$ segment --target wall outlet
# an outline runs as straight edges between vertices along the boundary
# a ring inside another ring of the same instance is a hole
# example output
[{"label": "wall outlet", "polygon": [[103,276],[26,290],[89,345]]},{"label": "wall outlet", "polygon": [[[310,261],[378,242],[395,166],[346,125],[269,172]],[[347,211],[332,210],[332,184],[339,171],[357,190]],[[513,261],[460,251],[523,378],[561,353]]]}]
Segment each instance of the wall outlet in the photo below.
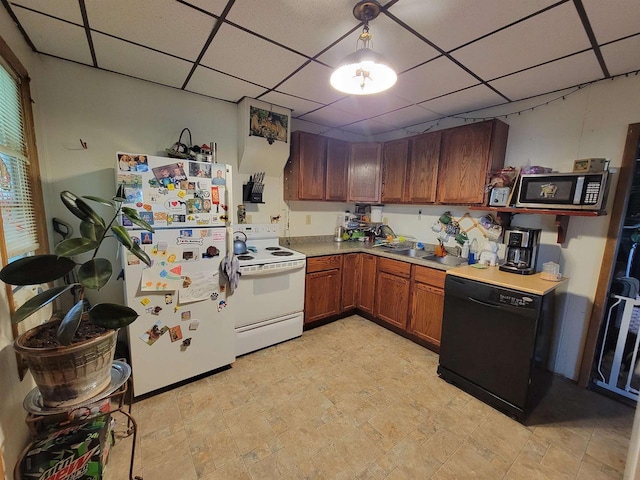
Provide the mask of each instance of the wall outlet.
[{"label": "wall outlet", "polygon": [[311,215],[306,215],[305,220],[306,225],[311,225]]},{"label": "wall outlet", "polygon": [[250,224],[254,223],[252,221],[252,215],[248,214],[246,216],[246,223]]}]

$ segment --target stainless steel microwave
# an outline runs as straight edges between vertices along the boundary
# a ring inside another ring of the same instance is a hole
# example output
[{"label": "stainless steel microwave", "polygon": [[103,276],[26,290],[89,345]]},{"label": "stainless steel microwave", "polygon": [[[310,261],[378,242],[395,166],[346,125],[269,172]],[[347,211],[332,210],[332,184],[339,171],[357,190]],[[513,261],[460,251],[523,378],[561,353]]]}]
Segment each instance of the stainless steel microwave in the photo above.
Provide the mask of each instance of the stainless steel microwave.
[{"label": "stainless steel microwave", "polygon": [[593,173],[582,173],[578,172],[568,173],[524,174],[520,176],[516,201],[516,207],[577,210],[592,210],[597,211],[605,208],[609,179],[609,171]]}]

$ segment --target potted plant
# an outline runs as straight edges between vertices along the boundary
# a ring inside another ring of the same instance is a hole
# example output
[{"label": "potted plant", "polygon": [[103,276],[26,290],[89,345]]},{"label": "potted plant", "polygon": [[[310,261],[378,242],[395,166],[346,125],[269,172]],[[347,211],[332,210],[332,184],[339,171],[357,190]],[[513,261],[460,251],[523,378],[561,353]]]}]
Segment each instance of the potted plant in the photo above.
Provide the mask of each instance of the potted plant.
[{"label": "potted plant", "polygon": [[[99,249],[107,238],[114,237],[132,253],[147,265],[152,265],[149,256],[131,237],[126,229],[115,222],[122,215],[141,228],[153,232],[152,227],[140,217],[135,209],[123,206],[125,199],[121,188],[111,201],[92,196],[79,197],[68,191],[61,192],[60,197],[67,209],[80,219],[80,237],[66,239],[56,245],[54,254],[44,254],[24,257],[7,264],[0,272],[0,280],[12,285],[26,285],[49,284],[73,272],[78,281],[54,286],[25,302],[12,316],[12,322],[18,323],[64,294],[75,292],[76,302],[65,314],[54,315],[51,320],[29,330],[17,337],[14,343],[14,349],[24,357],[42,396],[43,404],[48,407],[62,407],[83,402],[108,387],[111,380],[111,367],[115,353],[117,330],[132,323],[138,316],[136,311],[124,305],[109,303],[99,303],[86,310],[85,289],[98,290],[108,283],[114,268],[109,260],[98,256]],[[105,220],[89,204],[86,200],[110,207],[114,212],[111,220]],[[90,259],[79,264],[72,259],[78,255],[89,255]]]}]

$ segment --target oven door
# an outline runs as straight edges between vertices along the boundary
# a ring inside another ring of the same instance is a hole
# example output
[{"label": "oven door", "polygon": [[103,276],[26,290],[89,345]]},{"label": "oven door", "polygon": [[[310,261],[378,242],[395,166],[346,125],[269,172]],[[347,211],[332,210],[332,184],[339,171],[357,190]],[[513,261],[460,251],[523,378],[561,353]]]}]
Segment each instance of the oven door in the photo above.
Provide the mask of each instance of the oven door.
[{"label": "oven door", "polygon": [[227,301],[229,307],[233,314],[236,329],[237,328],[266,321],[304,311],[304,304],[305,272],[306,261],[297,261],[295,267],[289,266],[282,269],[274,268],[270,271],[266,269],[259,269],[253,272],[249,271],[242,274],[237,288]]}]

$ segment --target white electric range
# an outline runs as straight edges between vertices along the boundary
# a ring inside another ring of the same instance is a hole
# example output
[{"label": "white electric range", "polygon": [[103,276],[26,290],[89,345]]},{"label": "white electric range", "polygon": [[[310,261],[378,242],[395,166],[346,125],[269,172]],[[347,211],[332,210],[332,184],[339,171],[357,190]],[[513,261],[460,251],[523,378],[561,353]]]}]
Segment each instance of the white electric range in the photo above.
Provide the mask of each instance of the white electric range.
[{"label": "white electric range", "polygon": [[303,329],[303,319],[306,257],[302,253],[280,246],[278,238],[279,224],[244,224],[234,226],[233,231],[244,233],[247,237],[247,253],[238,255],[241,277],[238,285],[228,305],[234,318],[236,337],[236,357],[241,355],[300,336]]}]

